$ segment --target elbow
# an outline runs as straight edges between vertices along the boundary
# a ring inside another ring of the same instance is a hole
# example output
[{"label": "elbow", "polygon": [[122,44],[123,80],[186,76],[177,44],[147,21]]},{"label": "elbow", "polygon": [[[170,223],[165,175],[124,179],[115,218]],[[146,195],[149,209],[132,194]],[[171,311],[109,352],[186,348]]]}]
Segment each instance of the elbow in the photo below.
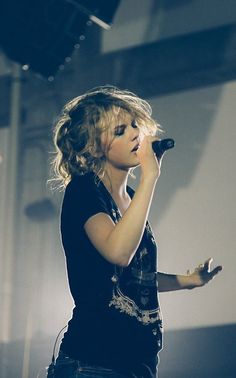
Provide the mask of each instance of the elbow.
[{"label": "elbow", "polygon": [[131,261],[125,260],[120,260],[120,261],[115,264],[119,266],[121,267],[126,268],[129,266],[129,265]]},{"label": "elbow", "polygon": [[127,268],[131,262],[135,254],[136,250],[132,251],[128,251],[126,250],[124,254],[123,249],[123,245],[122,247],[122,251],[117,245],[115,249],[113,246],[112,253],[110,253],[111,249],[110,247],[105,251],[102,253],[105,258],[111,263],[115,265],[117,265],[124,268]]},{"label": "elbow", "polygon": [[100,250],[101,255],[110,263],[114,265],[116,265],[124,268],[128,267],[130,263],[132,260],[132,258],[128,258],[128,257],[121,254],[113,250],[113,253],[105,253],[105,252]]},{"label": "elbow", "polygon": [[131,262],[134,255],[133,253],[132,256],[130,256],[126,257],[128,256],[118,255],[119,256],[115,259],[114,260],[114,264],[115,264],[121,267],[126,268],[128,267]]}]

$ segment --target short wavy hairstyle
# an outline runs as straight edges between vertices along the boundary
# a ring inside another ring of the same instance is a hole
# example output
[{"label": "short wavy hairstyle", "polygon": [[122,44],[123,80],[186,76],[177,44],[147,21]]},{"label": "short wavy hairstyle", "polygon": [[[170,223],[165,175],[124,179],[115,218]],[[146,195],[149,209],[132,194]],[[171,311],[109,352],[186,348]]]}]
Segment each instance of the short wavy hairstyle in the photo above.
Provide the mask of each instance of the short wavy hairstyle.
[{"label": "short wavy hairstyle", "polygon": [[71,180],[74,175],[82,175],[89,172],[93,172],[101,178],[105,173],[104,168],[105,158],[101,144],[101,134],[109,130],[109,126],[112,122],[116,121],[120,110],[127,112],[134,118],[144,135],[156,135],[161,130],[160,126],[152,117],[152,109],[148,102],[140,98],[135,94],[127,90],[121,90],[113,86],[107,85],[94,88],[84,94],[73,99],[64,106],[54,126],[53,132],[55,149],[55,155],[51,163],[53,168],[54,176],[51,180],[60,184],[55,187],[64,189]]}]

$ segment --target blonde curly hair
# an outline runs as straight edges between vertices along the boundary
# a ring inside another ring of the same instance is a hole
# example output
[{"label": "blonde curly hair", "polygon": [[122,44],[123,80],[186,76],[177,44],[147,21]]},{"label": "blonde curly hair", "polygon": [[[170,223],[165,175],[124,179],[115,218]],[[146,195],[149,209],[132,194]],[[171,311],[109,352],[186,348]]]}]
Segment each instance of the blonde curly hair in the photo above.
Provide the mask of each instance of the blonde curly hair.
[{"label": "blonde curly hair", "polygon": [[129,113],[136,121],[139,127],[144,134],[154,135],[161,130],[160,125],[151,117],[152,111],[151,107],[147,102],[128,90],[121,90],[113,86],[106,85],[101,87],[96,87],[82,95],[75,98],[68,102],[64,107],[54,127],[54,134],[55,156],[51,162],[55,177],[48,181],[59,182],[59,187],[64,189],[71,180],[74,175],[82,175],[88,172],[94,172],[98,177],[103,177],[104,171],[105,156],[101,144],[101,134],[109,130],[109,125],[117,119],[120,110]]}]

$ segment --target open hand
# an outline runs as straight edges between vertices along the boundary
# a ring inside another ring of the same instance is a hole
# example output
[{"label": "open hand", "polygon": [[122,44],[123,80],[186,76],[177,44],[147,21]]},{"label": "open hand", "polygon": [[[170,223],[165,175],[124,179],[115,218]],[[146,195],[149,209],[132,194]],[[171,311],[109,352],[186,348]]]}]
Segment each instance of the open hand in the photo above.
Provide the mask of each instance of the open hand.
[{"label": "open hand", "polygon": [[201,264],[197,267],[196,267],[192,273],[191,273],[188,269],[187,274],[189,278],[190,285],[189,288],[192,289],[192,288],[204,286],[206,284],[211,280],[222,270],[222,266],[218,266],[211,270],[211,264],[213,260],[214,259],[210,258],[203,263],[205,264]]}]

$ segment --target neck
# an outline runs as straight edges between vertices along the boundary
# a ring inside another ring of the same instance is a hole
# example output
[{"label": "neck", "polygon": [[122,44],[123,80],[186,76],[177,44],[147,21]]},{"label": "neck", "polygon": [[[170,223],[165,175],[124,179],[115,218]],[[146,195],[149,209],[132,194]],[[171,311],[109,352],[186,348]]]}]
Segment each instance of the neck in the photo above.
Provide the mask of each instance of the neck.
[{"label": "neck", "polygon": [[116,169],[111,169],[107,168],[104,176],[102,180],[104,184],[108,190],[114,197],[125,198],[127,197],[127,193],[126,189],[129,171],[125,171]]}]

